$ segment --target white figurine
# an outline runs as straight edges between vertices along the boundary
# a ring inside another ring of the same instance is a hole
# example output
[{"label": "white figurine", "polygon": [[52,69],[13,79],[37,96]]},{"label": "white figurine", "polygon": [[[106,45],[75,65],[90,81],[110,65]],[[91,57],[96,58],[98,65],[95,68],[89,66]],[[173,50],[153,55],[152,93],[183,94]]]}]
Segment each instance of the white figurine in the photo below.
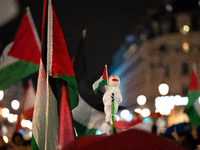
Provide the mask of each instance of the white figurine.
[{"label": "white figurine", "polygon": [[[117,113],[119,105],[122,101],[123,100],[122,97],[119,87],[120,83],[120,80],[118,76],[114,75],[113,75],[109,77],[108,82],[108,86],[105,86],[106,92],[104,94],[103,99],[104,107],[104,111],[106,115],[105,120],[106,122],[111,124],[112,122],[111,106],[112,104],[112,94],[114,94],[114,116]],[[116,121],[116,118],[115,119]]]}]

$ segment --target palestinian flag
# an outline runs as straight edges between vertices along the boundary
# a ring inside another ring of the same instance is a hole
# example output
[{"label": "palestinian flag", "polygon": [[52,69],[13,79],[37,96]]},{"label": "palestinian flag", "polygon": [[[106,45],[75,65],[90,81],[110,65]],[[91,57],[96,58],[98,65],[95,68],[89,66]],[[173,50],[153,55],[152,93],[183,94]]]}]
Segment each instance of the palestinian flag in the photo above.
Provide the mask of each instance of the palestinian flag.
[{"label": "palestinian flag", "polygon": [[190,83],[188,93],[188,104],[186,106],[185,111],[187,114],[189,118],[191,124],[194,125],[200,125],[200,105],[198,101],[198,100],[200,96],[199,88],[198,83],[198,82],[197,78],[196,73],[194,68],[192,71]]},{"label": "palestinian flag", "polygon": [[0,81],[0,90],[4,90],[8,88],[12,85],[26,77],[27,77],[32,74],[37,72],[39,70],[40,50],[39,38],[32,18],[31,13],[29,8],[27,8],[17,32],[14,41],[6,46],[0,58],[0,76],[1,74]]},{"label": "palestinian flag", "polygon": [[97,129],[101,126],[105,119],[104,107],[102,99],[103,95],[100,90],[96,95],[93,90],[92,85],[87,75],[86,64],[86,62],[84,56],[85,45],[86,29],[84,29],[78,45],[77,51],[74,56],[74,62],[73,66],[78,86],[79,98],[79,103],[77,107],[76,108],[72,110],[73,119],[75,128],[77,133],[77,136],[90,135],[94,135]]},{"label": "palestinian flag", "polygon": [[107,84],[107,66],[106,64],[103,71],[103,75],[96,81],[94,83],[92,86],[95,93],[96,95],[98,88],[100,88],[102,86]]},{"label": "palestinian flag", "polygon": [[96,109],[92,107],[86,102],[83,99],[79,94],[79,102],[78,106],[74,109],[72,111],[74,122],[74,126],[76,127],[76,131],[78,136],[89,135],[95,135],[96,130],[102,125],[105,120],[105,113]]},{"label": "palestinian flag", "polygon": [[20,110],[18,115],[17,124],[16,122],[15,132],[17,132],[22,128],[21,126],[21,122],[23,119],[28,120],[28,119],[32,119],[33,115],[34,106],[35,98],[35,89],[33,88],[33,84],[31,79],[30,78],[27,85],[27,89],[26,87],[23,98],[21,104]]},{"label": "palestinian flag", "polygon": [[[78,104],[78,90],[70,58],[68,52],[64,37],[57,18],[52,5],[51,1],[48,1],[48,6],[47,8],[47,0],[44,0],[43,13],[43,25],[42,29],[43,33],[42,38],[42,60],[40,61],[39,74],[35,104],[34,109],[32,129],[33,137],[32,135],[31,149],[34,150],[45,150],[43,149],[52,150],[60,149],[62,150],[66,148],[68,144],[75,140],[75,135],[73,126],[72,121],[71,109],[75,108]],[[48,12],[48,14],[46,10],[48,7]],[[48,22],[46,22],[47,20],[48,17]]]}]

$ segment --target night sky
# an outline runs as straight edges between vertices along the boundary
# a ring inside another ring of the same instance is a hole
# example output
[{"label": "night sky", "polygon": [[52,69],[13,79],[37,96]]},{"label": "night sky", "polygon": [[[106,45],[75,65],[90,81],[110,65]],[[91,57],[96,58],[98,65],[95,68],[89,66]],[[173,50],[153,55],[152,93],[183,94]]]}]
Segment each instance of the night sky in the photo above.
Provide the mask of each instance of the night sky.
[{"label": "night sky", "polygon": [[[72,58],[74,54],[78,47],[78,45],[81,35],[83,29],[87,29],[87,34],[84,45],[85,51],[85,58],[87,65],[87,69],[88,73],[91,78],[95,76],[96,72],[101,71],[104,65],[107,64],[109,69],[111,64],[113,56],[118,49],[120,45],[124,42],[125,35],[134,31],[137,24],[140,24],[144,16],[149,8],[155,8],[161,6],[162,1],[158,0],[151,0],[153,1],[145,0],[100,0],[96,1],[88,0],[53,0],[52,2],[62,30],[64,34],[70,57]],[[20,10],[22,17],[22,13],[27,6],[29,6],[38,32],[39,36],[41,36],[42,21],[42,16],[43,0],[19,0]],[[1,0],[1,5],[4,2]]]}]

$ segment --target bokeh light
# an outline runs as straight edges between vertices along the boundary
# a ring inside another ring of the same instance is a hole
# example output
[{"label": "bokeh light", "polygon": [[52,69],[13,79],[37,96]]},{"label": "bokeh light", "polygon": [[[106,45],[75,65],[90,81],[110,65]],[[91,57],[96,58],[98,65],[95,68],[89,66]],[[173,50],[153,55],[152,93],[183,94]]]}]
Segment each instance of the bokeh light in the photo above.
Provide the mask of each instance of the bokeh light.
[{"label": "bokeh light", "polygon": [[9,141],[8,137],[4,135],[3,138],[4,142],[6,143],[10,142]]},{"label": "bokeh light", "polygon": [[4,95],[4,91],[0,90],[0,101],[3,99]]},{"label": "bokeh light", "polygon": [[158,89],[161,95],[164,95],[168,94],[169,90],[169,86],[165,83],[163,83],[159,85]]},{"label": "bokeh light", "polygon": [[148,108],[144,108],[141,112],[141,115],[144,117],[148,117],[150,114],[150,110]]},{"label": "bokeh light", "polygon": [[125,109],[126,110],[122,110],[120,114],[121,117],[125,119],[126,118],[128,117],[130,113],[129,110]]},{"label": "bokeh light", "polygon": [[137,108],[133,110],[135,111],[135,112],[140,114],[141,113],[141,109],[139,108]]},{"label": "bokeh light", "polygon": [[188,53],[189,51],[189,44],[186,42],[184,42],[182,46],[184,51],[184,52]]},{"label": "bokeh light", "polygon": [[96,130],[95,135],[101,135],[102,134],[100,130]]},{"label": "bokeh light", "polygon": [[132,121],[133,117],[132,113],[129,113],[128,117],[125,118],[125,121],[128,122]]},{"label": "bokeh light", "polygon": [[18,100],[14,100],[11,102],[11,106],[14,110],[18,110],[20,105],[19,101]]},{"label": "bokeh light", "polygon": [[1,129],[2,133],[2,134],[6,135],[8,133],[8,129],[7,126],[3,125]]},{"label": "bokeh light", "polygon": [[7,120],[11,123],[15,122],[15,115],[13,114],[9,114],[7,119],[9,119]]},{"label": "bokeh light", "polygon": [[168,116],[171,112],[172,111],[168,108],[164,106],[160,109],[159,110],[161,111],[159,111],[161,115],[165,115]]},{"label": "bokeh light", "polygon": [[143,95],[139,95],[137,98],[137,103],[140,105],[144,105],[146,102],[146,97]]},{"label": "bokeh light", "polygon": [[171,12],[173,8],[172,5],[168,4],[166,6],[166,10],[169,12]]},{"label": "bokeh light", "polygon": [[7,118],[10,112],[8,108],[3,108],[1,112],[3,117],[6,118]]},{"label": "bokeh light", "polygon": [[21,126],[25,128],[30,128],[28,129],[32,130],[32,122],[29,120],[25,120],[24,118],[21,122]]}]

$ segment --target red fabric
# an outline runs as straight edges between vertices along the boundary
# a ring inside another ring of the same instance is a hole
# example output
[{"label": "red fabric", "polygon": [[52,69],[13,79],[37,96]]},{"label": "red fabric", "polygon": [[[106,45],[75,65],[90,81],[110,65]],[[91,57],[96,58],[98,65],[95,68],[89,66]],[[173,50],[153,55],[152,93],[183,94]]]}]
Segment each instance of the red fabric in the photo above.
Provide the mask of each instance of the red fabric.
[{"label": "red fabric", "polygon": [[47,7],[47,0],[43,0],[43,12],[42,25],[42,29],[41,42],[41,47],[42,47],[45,34],[44,36],[44,30],[45,24],[44,26],[45,22],[45,19],[46,15],[47,11],[46,13]]},{"label": "red fabric", "polygon": [[105,78],[107,82],[107,67],[105,66],[103,71],[103,75],[102,77],[104,80]]},{"label": "red fabric", "polygon": [[70,57],[69,57],[67,48],[65,40],[57,18],[55,13],[53,9],[53,52],[52,69],[52,77],[54,77],[56,75],[64,75],[75,76],[72,65]]},{"label": "red fabric", "polygon": [[24,111],[24,119],[27,119],[25,120],[32,118],[33,116],[34,107],[31,108]]},{"label": "red fabric", "polygon": [[[138,113],[135,113],[135,114],[137,118],[136,119],[131,121],[132,122],[127,122],[123,120],[117,121],[114,122],[114,127],[119,130],[127,129],[131,127],[132,126],[136,125],[142,122],[144,120],[140,118]],[[163,116],[159,113],[151,113],[149,117],[156,117],[157,116],[159,118]]]},{"label": "red fabric", "polygon": [[159,113],[152,113],[148,116],[151,117],[158,117],[159,118],[163,116]]},{"label": "red fabric", "polygon": [[117,133],[109,136],[93,136],[81,137],[78,139],[68,147],[68,150],[187,150],[183,148],[168,142],[169,141],[165,139],[154,134],[152,134],[139,130],[132,129],[121,133]]},{"label": "red fabric", "polygon": [[60,107],[60,111],[59,128],[59,137],[58,135],[59,141],[59,145],[60,145],[62,150],[65,150],[68,145],[73,142],[74,142],[75,138],[73,126],[71,112],[70,107],[68,101],[67,93],[66,90],[67,90],[66,87],[63,86],[61,90],[62,90],[61,101]]},{"label": "red fabric", "polygon": [[40,59],[40,49],[38,46],[37,41],[36,43],[36,38],[33,31],[33,27],[30,22],[30,21],[27,10],[26,13],[24,15],[20,25],[17,33],[15,37],[14,43],[9,52],[8,55],[13,56],[13,57],[39,65]]},{"label": "red fabric", "polygon": [[196,74],[194,70],[192,70],[191,78],[189,87],[189,91],[192,91],[200,89],[199,88],[197,79]]},{"label": "red fabric", "polygon": [[115,121],[114,123],[114,127],[119,130],[127,129],[130,128],[130,127],[142,122],[142,120],[134,120],[130,122],[126,122],[126,121],[121,120],[119,121]]}]

